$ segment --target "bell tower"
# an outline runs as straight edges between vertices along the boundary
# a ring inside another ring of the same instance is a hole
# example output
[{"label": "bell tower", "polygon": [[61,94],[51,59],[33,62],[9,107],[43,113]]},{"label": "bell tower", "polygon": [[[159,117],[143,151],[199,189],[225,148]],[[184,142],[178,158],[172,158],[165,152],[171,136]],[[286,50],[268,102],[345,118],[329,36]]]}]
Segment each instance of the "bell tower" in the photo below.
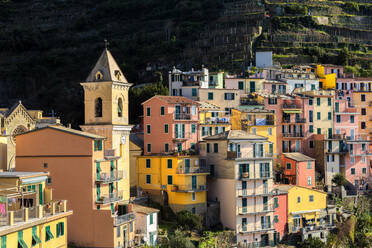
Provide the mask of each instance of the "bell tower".
[{"label": "bell tower", "polygon": [[88,76],[85,82],[80,83],[84,90],[85,120],[85,125],[80,126],[83,131],[92,133],[106,137],[104,149],[105,149],[105,156],[118,156],[121,158],[118,161],[119,170],[123,170],[124,174],[119,186],[124,193],[124,200],[129,200],[129,135],[132,127],[129,123],[128,118],[128,92],[131,85],[127,80],[106,45],[106,47]]}]

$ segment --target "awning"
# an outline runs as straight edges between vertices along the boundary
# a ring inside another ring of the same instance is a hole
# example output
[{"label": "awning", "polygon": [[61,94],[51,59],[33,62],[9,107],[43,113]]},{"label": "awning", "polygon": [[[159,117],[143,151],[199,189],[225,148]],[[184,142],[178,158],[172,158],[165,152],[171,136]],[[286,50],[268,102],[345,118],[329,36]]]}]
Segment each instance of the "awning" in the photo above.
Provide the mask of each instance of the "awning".
[{"label": "awning", "polygon": [[298,112],[298,114],[302,113],[302,110],[300,109],[289,109],[291,110],[287,109],[284,109],[283,112],[289,114],[297,114]]},{"label": "awning", "polygon": [[27,178],[21,179],[22,184],[32,184],[39,183],[43,182],[47,180],[47,176],[41,176],[37,177]]},{"label": "awning", "polygon": [[293,212],[290,214],[294,215],[302,214],[311,213],[318,212],[322,211],[319,209],[313,209],[315,210],[309,210],[301,211]]}]

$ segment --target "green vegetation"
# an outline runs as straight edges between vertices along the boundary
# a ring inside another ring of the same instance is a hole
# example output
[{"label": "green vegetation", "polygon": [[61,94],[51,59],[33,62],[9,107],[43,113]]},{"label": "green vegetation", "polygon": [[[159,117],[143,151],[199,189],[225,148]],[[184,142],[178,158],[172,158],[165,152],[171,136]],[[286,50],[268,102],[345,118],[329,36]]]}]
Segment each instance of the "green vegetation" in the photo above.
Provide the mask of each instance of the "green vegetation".
[{"label": "green vegetation", "polygon": [[332,183],[336,184],[338,186],[345,186],[347,183],[347,181],[344,175],[340,173],[339,173],[335,175],[332,180]]},{"label": "green vegetation", "polygon": [[202,220],[200,216],[195,214],[193,214],[188,211],[184,210],[185,211],[178,212],[176,215],[177,224],[182,228],[186,230],[193,230],[200,231],[203,229]]}]

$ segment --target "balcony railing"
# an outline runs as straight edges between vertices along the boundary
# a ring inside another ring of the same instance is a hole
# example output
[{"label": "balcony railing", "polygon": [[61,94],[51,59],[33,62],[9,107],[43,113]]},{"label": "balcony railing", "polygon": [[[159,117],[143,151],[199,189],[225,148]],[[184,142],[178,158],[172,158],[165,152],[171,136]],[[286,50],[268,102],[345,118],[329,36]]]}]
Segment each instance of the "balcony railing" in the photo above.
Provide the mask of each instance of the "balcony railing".
[{"label": "balcony railing", "polygon": [[273,223],[268,222],[266,223],[262,223],[260,226],[259,224],[255,225],[253,224],[239,225],[238,229],[239,231],[244,233],[257,232],[263,232],[272,230],[274,228]]},{"label": "balcony railing", "polygon": [[189,113],[175,113],[174,116],[175,120],[191,120],[191,114]]},{"label": "balcony railing", "polygon": [[272,178],[273,176],[271,172],[269,171],[259,171],[259,174],[256,176],[252,174],[254,173],[246,172],[241,172],[240,175],[240,179],[244,180],[245,179],[263,179]]},{"label": "balcony railing", "polygon": [[123,199],[123,192],[121,191],[117,192],[103,195],[100,196],[100,198],[96,199],[96,202],[100,204],[105,204],[120,201]]},{"label": "balcony railing", "polygon": [[367,135],[356,135],[354,136],[346,136],[346,140],[349,141],[369,141],[369,136]]},{"label": "balcony railing", "polygon": [[273,206],[271,205],[263,205],[259,207],[240,207],[239,210],[239,214],[243,215],[252,214],[257,214],[262,213],[273,212],[274,210]]},{"label": "balcony railing", "polygon": [[177,170],[177,174],[186,174],[203,173],[209,173],[209,170],[207,166],[192,166],[188,167],[182,166],[178,166]]},{"label": "balcony railing", "polygon": [[200,123],[203,124],[229,124],[230,122],[230,118],[228,117],[224,117],[220,118],[216,117],[212,117],[210,118],[206,118],[204,122],[205,123]]},{"label": "balcony railing", "polygon": [[237,195],[241,197],[245,197],[252,196],[252,197],[257,196],[262,196],[269,195],[271,194],[266,187],[261,190],[255,189],[238,189],[237,191]]},{"label": "balcony railing", "polygon": [[283,137],[294,138],[299,138],[304,137],[304,134],[302,133],[282,133]]},{"label": "balcony railing", "polygon": [[242,125],[251,126],[261,126],[270,125],[274,125],[274,120],[270,120],[266,119],[259,120],[255,119],[256,120],[242,120]]},{"label": "balcony railing", "polygon": [[127,214],[116,216],[114,218],[114,225],[117,226],[121,225],[122,224],[130,222],[134,220],[135,220],[135,214],[133,213],[127,213]]},{"label": "balcony railing", "polygon": [[43,206],[43,212],[44,216],[48,216],[53,215],[56,213],[59,213],[64,212],[65,207],[64,205],[64,201],[51,201]]},{"label": "balcony railing", "polygon": [[284,109],[300,109],[301,107],[301,106],[294,104],[283,104],[282,107]]},{"label": "balcony railing", "polygon": [[207,185],[173,185],[172,190],[174,192],[193,192],[206,191],[207,189]]},{"label": "balcony railing", "polygon": [[278,244],[276,242],[271,240],[269,241],[264,241],[264,240],[260,242],[259,241],[247,243],[241,242],[239,242],[238,248],[252,248],[269,247],[274,247]]},{"label": "balcony railing", "polygon": [[121,180],[123,177],[123,171],[115,171],[111,173],[101,172],[96,174],[96,181],[98,182],[105,183],[109,183],[115,181]]}]

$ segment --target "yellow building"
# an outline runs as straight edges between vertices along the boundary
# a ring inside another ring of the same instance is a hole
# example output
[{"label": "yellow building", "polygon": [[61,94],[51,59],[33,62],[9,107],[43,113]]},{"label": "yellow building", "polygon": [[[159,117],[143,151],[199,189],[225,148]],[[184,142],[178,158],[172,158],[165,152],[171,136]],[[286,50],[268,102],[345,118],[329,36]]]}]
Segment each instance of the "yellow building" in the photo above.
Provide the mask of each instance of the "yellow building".
[{"label": "yellow building", "polygon": [[204,160],[199,160],[199,156],[188,155],[184,156],[173,155],[165,155],[161,156],[140,156],[137,160],[137,180],[139,189],[145,194],[151,195],[152,199],[162,204],[170,206],[174,212],[185,210],[204,216],[206,212],[206,206],[207,196],[206,198],[207,185],[206,178],[209,173]]},{"label": "yellow building", "polygon": [[336,87],[336,73],[327,74],[326,75],[324,66],[320,65],[317,65],[316,68],[316,73],[319,78],[319,81],[322,89],[335,89]]},{"label": "yellow building", "polygon": [[200,136],[202,140],[205,137],[218,134],[227,131],[231,129],[230,116],[226,116],[225,114],[226,112],[219,107],[213,104],[205,102],[197,102],[200,104],[199,107],[200,130]]},{"label": "yellow building", "polygon": [[280,185],[275,188],[282,192],[286,192],[287,194],[288,223],[288,228],[289,232],[297,232],[301,228],[308,225],[315,225],[317,226],[326,221],[327,211],[327,205],[326,201],[327,197],[327,193],[299,186],[289,185]]},{"label": "yellow building", "polygon": [[276,157],[276,143],[277,139],[276,134],[275,115],[272,111],[264,109],[254,108],[256,109],[232,109],[231,124],[231,130],[242,130],[247,132],[253,134],[265,137],[267,137],[270,143],[266,144],[265,148],[272,154]]},{"label": "yellow building", "polygon": [[46,182],[49,174],[45,172],[2,172],[0,176],[0,229],[1,247],[18,247],[27,248],[25,247],[52,248],[59,247],[64,248],[68,248],[67,229],[67,217],[72,215],[72,211],[67,211],[67,202],[64,200],[52,201],[52,191],[46,187]]}]

